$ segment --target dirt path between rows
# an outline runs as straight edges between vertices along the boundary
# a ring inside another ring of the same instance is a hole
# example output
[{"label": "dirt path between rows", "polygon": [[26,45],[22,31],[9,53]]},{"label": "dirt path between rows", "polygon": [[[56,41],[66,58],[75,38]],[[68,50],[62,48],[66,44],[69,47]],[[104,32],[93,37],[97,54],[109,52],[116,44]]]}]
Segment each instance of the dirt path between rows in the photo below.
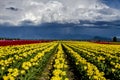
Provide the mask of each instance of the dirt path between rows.
[{"label": "dirt path between rows", "polygon": [[[50,80],[50,79],[52,75],[52,71],[53,65],[52,65],[54,58],[53,60],[54,54],[58,51],[55,51],[55,53],[51,55],[52,56],[48,59],[50,60],[48,61],[46,66],[43,71],[41,75],[37,75],[39,76],[35,79],[38,80]],[[73,72],[74,71],[72,67],[70,65],[70,61],[68,61],[67,56],[65,53],[66,60],[68,64],[67,75],[68,79],[71,80],[76,80]]]}]

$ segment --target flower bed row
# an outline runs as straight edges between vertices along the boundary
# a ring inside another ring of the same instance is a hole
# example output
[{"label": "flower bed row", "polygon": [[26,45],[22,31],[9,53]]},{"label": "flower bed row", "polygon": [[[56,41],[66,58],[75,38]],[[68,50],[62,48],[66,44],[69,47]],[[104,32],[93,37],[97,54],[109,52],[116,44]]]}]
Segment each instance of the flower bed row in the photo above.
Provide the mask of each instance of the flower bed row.
[{"label": "flower bed row", "polygon": [[[54,53],[55,50],[57,46],[57,43],[49,43],[49,45],[48,45],[43,48],[43,47],[35,49],[30,49],[30,51],[28,52],[23,53],[19,55],[17,55],[13,57],[12,56],[6,61],[5,59],[5,65],[1,65],[0,68],[0,79],[9,80],[9,79],[12,80],[17,79],[24,80],[28,80],[33,79],[35,78],[35,74],[38,72],[42,72],[43,69],[49,59],[50,55],[53,53]],[[0,60],[3,61],[0,63],[4,62],[4,60]],[[9,65],[6,65],[7,64]]]}]

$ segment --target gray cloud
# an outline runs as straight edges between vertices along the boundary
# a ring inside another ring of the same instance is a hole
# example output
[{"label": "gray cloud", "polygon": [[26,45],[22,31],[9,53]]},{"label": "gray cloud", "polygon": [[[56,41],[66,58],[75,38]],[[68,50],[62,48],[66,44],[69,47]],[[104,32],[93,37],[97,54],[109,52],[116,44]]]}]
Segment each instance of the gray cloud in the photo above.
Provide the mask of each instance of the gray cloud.
[{"label": "gray cloud", "polygon": [[100,21],[102,20],[107,21],[112,20],[116,20],[120,19],[120,15],[119,17],[120,11],[118,9],[112,8],[101,2],[99,1],[101,0],[53,0],[55,1],[51,0],[0,0],[0,22],[1,24],[8,23],[15,25],[19,25],[23,23],[21,22],[28,21],[33,22],[33,24],[39,24],[47,22],[55,22],[66,23],[64,22],[73,23],[79,23],[80,20],[91,20]]}]

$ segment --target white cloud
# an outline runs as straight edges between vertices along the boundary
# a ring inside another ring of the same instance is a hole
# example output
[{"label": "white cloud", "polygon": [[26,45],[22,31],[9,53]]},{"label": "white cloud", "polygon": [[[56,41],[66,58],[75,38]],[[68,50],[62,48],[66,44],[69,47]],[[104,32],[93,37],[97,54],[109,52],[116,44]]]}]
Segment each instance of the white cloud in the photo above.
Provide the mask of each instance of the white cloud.
[{"label": "white cloud", "polygon": [[66,22],[71,23],[78,23],[80,19],[81,20],[92,20],[96,21],[103,20],[107,21],[110,20],[115,20],[120,19],[120,15],[119,17],[120,12],[119,10],[111,8],[103,3],[100,2],[100,0],[53,0],[55,1],[51,0],[0,0],[0,23],[10,23],[16,25],[18,25],[22,23],[20,22],[27,21],[31,21],[35,24],[38,24],[46,22],[58,22],[62,23]]},{"label": "white cloud", "polygon": [[[82,26],[88,26],[89,27],[89,26],[97,26],[93,24],[83,24]],[[81,25],[80,25],[81,26]]]}]

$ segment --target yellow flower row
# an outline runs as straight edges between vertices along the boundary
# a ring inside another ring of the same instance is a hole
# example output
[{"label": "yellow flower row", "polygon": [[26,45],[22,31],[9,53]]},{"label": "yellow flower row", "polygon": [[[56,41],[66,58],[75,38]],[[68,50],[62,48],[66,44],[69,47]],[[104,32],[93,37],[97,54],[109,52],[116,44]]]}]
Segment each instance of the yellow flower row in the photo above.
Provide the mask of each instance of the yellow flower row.
[{"label": "yellow flower row", "polygon": [[[114,47],[114,49],[112,52],[111,50],[112,54],[111,55],[110,50],[109,53],[106,53],[106,49],[105,51],[106,47],[108,47],[108,44],[107,46],[105,45],[96,44],[90,43],[86,43],[86,45],[82,44],[73,45],[75,44],[71,45],[70,43],[69,45],[79,50],[84,53],[87,53],[87,56],[91,57],[89,56],[95,56],[93,58],[98,60],[99,61],[103,61],[103,63],[105,63],[105,59],[109,59],[112,61],[109,63],[115,67],[113,68],[120,69],[120,63],[119,65],[120,59],[120,57],[116,55],[113,55],[113,53],[115,54],[119,54],[114,52],[116,51],[117,52],[115,49]],[[112,51],[113,46],[112,44],[112,46],[110,45],[109,49],[110,49],[110,47]],[[114,46],[115,47],[119,49],[120,47],[120,46]],[[103,48],[104,49],[101,48],[102,46]],[[120,50],[117,51],[120,52]]]},{"label": "yellow flower row", "polygon": [[30,61],[23,62],[22,67],[23,69],[27,70],[31,67],[37,65],[38,65],[38,64],[42,59],[42,57],[46,54],[44,53],[51,51],[49,50],[53,49],[56,44],[54,45],[53,45],[50,47],[46,49],[41,52],[40,52],[34,57],[30,59]]},{"label": "yellow flower row", "polygon": [[[32,51],[32,48],[31,49],[30,48],[28,52],[24,52],[20,54],[20,53],[13,54],[15,55],[10,57],[10,58],[3,60],[5,59],[1,60],[0,61],[0,65],[3,67],[9,66],[11,64],[15,62],[17,61],[15,60],[21,60],[28,57],[29,54],[30,56],[35,53],[37,52],[35,51],[40,51],[46,49],[48,47],[44,46],[46,47],[42,47],[41,45],[39,46],[38,46],[34,49]],[[31,46],[32,47],[32,44]],[[22,49],[21,50],[22,52]],[[23,48],[23,50],[24,50],[24,49]]]},{"label": "yellow flower row", "polygon": [[104,76],[104,72],[100,72],[96,66],[86,61],[86,59],[82,58],[78,53],[74,51],[69,47],[65,45],[64,45],[69,52],[69,53],[73,58],[74,56],[75,62],[76,60],[76,65],[82,65],[83,67],[83,71],[87,72],[86,73],[88,77],[89,75],[89,79],[96,80],[106,80],[106,78]]},{"label": "yellow flower row", "polygon": [[[56,43],[48,43],[50,44],[46,44],[48,45],[43,47],[38,47],[32,50],[31,48],[28,53],[24,54],[23,52],[24,55],[16,55],[18,60],[18,57],[20,60],[20,56],[22,58],[24,62],[20,64],[22,65],[18,68],[17,67],[15,68],[11,66],[9,67],[12,67],[7,69],[6,67],[7,71],[9,72],[6,74],[2,74],[4,75],[3,78],[5,80],[13,80],[17,78],[17,77],[21,75],[25,75],[28,70],[32,67],[34,66],[38,66],[40,61],[41,61],[43,56],[57,45]],[[27,59],[28,55],[30,55],[36,53],[37,50],[37,55],[35,55],[32,59],[32,57],[31,55],[31,60],[30,58],[27,62],[24,58],[25,56]],[[5,68],[3,67],[1,67],[4,72]],[[11,59],[15,61],[16,58],[13,58]],[[39,46],[41,46],[40,44]]]},{"label": "yellow flower row", "polygon": [[0,55],[0,59],[2,58],[6,58],[4,57],[15,54],[19,54],[27,51],[31,49],[34,49],[38,47],[38,48],[46,45],[47,44],[42,44],[42,42],[39,46],[39,44],[30,44],[24,45],[10,46],[5,46],[0,48],[0,53],[3,53],[1,54]]},{"label": "yellow flower row", "polygon": [[53,66],[54,68],[53,72],[52,73],[53,75],[50,80],[70,80],[67,78],[67,74],[66,69],[68,68],[67,63],[65,59],[65,55],[63,49],[62,51],[62,47],[61,44],[59,44],[57,53],[54,55],[54,62],[55,62]]}]

